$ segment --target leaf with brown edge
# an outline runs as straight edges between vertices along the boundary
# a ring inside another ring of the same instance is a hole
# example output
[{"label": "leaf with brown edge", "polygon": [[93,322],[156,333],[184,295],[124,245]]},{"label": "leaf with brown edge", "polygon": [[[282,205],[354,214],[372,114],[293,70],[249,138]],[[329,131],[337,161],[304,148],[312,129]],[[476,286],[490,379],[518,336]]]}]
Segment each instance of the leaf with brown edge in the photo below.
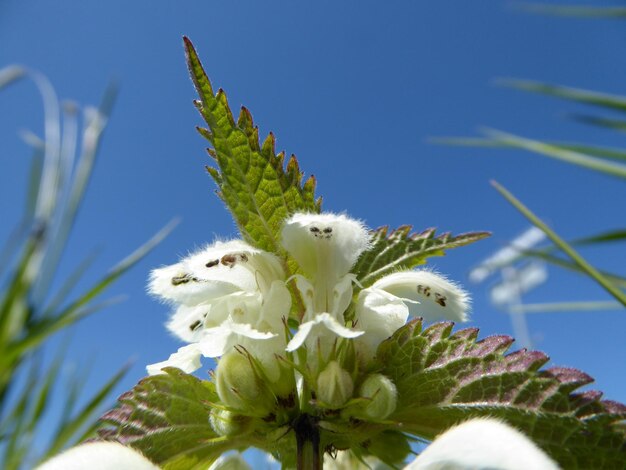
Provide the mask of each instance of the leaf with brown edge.
[{"label": "leaf with brown edge", "polygon": [[626,417],[626,405],[601,399],[602,393],[593,391],[573,393],[579,388],[593,381],[591,377],[577,369],[558,367],[540,369],[549,359],[543,352],[522,350],[506,354],[514,340],[508,336],[493,336],[477,341],[478,329],[470,328],[452,332],[453,323],[437,323],[423,330],[421,320],[416,318],[380,345],[377,354],[381,372],[394,381],[398,390],[398,404],[396,413],[389,418],[397,423],[398,429],[430,440],[454,424],[471,418],[488,416],[500,418],[526,433],[564,468],[621,468],[626,460],[626,438],[623,421]]},{"label": "leaf with brown edge", "polygon": [[372,285],[375,281],[387,274],[402,269],[409,269],[424,263],[428,257],[445,255],[445,250],[466,245],[490,236],[490,232],[472,232],[454,236],[449,233],[437,235],[435,228],[430,228],[420,233],[411,233],[412,226],[406,225],[391,231],[385,226],[371,232],[371,248],[363,253],[357,262],[352,271],[357,277],[360,283],[365,287]]},{"label": "leaf with brown edge", "polygon": [[215,94],[191,41],[184,37],[187,61],[192,79],[200,98],[195,104],[209,128],[199,128],[199,133],[210,142],[213,148],[208,151],[217,163],[217,168],[207,168],[218,187],[218,194],[232,213],[244,239],[251,244],[266,251],[277,253],[281,250],[279,240],[283,221],[295,212],[321,212],[321,199],[315,197],[316,180],[313,176],[303,181],[303,174],[294,155],[284,166],[284,152],[276,154],[274,134],[270,133],[264,141],[260,143],[258,130],[249,111],[243,106],[237,121],[233,117],[225,93],[221,89]]},{"label": "leaf with brown edge", "polygon": [[100,430],[101,439],[117,441],[135,448],[156,464],[165,469],[206,469],[224,452],[246,444],[242,438],[227,439],[216,434],[209,422],[211,404],[219,401],[212,382],[200,380],[175,368],[166,368],[164,374],[144,378],[130,391],[119,397],[118,406],[104,415],[101,420],[110,427]]}]

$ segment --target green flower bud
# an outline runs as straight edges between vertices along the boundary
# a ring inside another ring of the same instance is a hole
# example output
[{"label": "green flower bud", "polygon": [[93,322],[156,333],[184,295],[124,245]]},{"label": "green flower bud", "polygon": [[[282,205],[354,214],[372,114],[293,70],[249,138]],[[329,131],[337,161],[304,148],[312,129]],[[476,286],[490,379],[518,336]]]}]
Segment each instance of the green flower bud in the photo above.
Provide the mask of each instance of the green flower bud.
[{"label": "green flower bud", "polygon": [[267,415],[274,406],[275,401],[273,396],[256,372],[252,363],[252,358],[235,350],[226,354],[219,360],[215,375],[217,392],[223,404],[241,411],[245,414],[262,417]]},{"label": "green flower bud", "polygon": [[365,446],[368,452],[388,464],[399,464],[404,461],[411,451],[407,438],[402,433],[395,431],[384,431],[369,440]]},{"label": "green flower bud", "polygon": [[221,436],[228,436],[241,435],[246,433],[250,427],[251,418],[247,416],[243,416],[224,409],[213,408],[210,413],[209,421],[214,431]]},{"label": "green flower bud", "polygon": [[339,408],[345,404],[352,396],[354,387],[353,380],[348,372],[341,368],[337,361],[331,361],[322,372],[318,375],[317,384],[317,398],[322,402],[332,408]]},{"label": "green flower bud", "polygon": [[360,388],[359,394],[361,397],[368,398],[369,402],[366,406],[364,411],[371,419],[385,419],[395,410],[397,402],[397,390],[393,382],[385,376],[380,374],[372,374],[365,379]]}]

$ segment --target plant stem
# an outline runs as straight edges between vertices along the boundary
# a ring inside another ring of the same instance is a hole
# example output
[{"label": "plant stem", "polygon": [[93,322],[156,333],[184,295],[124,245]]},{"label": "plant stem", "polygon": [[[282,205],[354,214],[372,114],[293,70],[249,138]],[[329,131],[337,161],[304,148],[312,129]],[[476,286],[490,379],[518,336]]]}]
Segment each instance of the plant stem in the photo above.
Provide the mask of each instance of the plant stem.
[{"label": "plant stem", "polygon": [[322,456],[320,450],[320,434],[316,419],[308,414],[303,414],[297,420],[294,426],[294,430],[296,434],[297,448],[297,470],[321,470],[323,467]]}]

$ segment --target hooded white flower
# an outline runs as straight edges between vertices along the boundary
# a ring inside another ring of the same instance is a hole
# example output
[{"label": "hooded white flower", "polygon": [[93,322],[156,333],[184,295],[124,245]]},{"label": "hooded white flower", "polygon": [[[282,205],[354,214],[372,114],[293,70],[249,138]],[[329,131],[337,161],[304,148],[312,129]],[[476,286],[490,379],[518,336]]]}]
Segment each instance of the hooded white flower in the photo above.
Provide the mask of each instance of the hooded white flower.
[{"label": "hooded white flower", "polygon": [[297,213],[286,221],[282,231],[282,244],[298,263],[306,275],[295,275],[296,285],[301,294],[306,311],[298,331],[288,345],[286,350],[293,351],[306,343],[309,347],[320,346],[322,355],[326,356],[336,337],[353,338],[362,335],[363,331],[356,331],[345,327],[344,313],[351,303],[355,277],[349,272],[361,253],[368,248],[369,240],[368,232],[362,223],[346,216],[328,213],[322,214],[311,214]]},{"label": "hooded white flower", "polygon": [[284,281],[284,272],[277,256],[254,248],[237,239],[229,242],[218,242],[184,259],[180,263],[153,271],[149,285],[150,292],[177,306],[176,311],[167,326],[176,336],[192,344],[182,347],[166,361],[148,366],[148,372],[153,375],[166,366],[178,367],[189,373],[200,367],[199,356],[212,357],[221,356],[238,344],[259,353],[261,362],[265,364],[275,364],[274,354],[284,351],[285,342],[282,336],[283,327],[282,319],[288,316],[291,305],[291,297]]},{"label": "hooded white flower", "polygon": [[409,313],[413,316],[419,316],[428,321],[449,320],[461,322],[468,321],[469,295],[460,287],[443,276],[427,270],[418,270],[393,273],[383,277],[372,285],[371,292],[384,291],[401,300],[408,308]]}]

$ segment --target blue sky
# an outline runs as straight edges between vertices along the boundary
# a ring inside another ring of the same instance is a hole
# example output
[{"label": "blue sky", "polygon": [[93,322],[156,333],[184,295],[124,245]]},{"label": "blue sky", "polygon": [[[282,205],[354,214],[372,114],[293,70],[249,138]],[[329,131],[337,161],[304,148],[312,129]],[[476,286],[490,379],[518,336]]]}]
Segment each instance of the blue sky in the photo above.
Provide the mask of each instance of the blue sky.
[{"label": "blue sky", "polygon": [[[134,365],[119,391],[129,388],[144,375],[144,365],[164,359],[180,345],[162,328],[169,310],[145,294],[147,272],[215,239],[237,236],[232,219],[214,194],[214,185],[204,170],[206,144],[193,128],[202,121],[191,103],[195,96],[184,62],[181,35],[191,37],[215,86],[225,88],[233,110],[245,103],[264,135],[271,130],[277,137],[277,147],[296,154],[305,173],[316,175],[325,210],[346,211],[371,226],[413,224],[416,230],[432,227],[457,233],[475,230],[492,230],[492,238],[432,260],[432,267],[467,286],[475,300],[471,325],[480,327],[483,335],[512,332],[509,318],[489,305],[486,285],[468,285],[468,270],[526,228],[526,222],[487,182],[496,178],[567,239],[619,227],[626,193],[624,182],[528,154],[506,150],[438,146],[428,142],[429,137],[474,135],[478,127],[487,126],[534,138],[587,141],[607,145],[623,145],[619,135],[568,121],[565,114],[580,109],[570,104],[494,86],[495,77],[529,78],[624,94],[626,27],[623,22],[564,19],[526,14],[501,1],[469,2],[463,0],[374,2],[369,0],[300,2],[275,1],[97,2],[0,0],[0,67],[18,62],[47,74],[60,97],[96,105],[109,80],[117,79],[122,88],[101,148],[98,164],[60,273],[61,278],[96,248],[101,252],[84,285],[136,248],[173,217],[183,217],[178,228],[107,295],[126,294],[128,299],[82,322],[71,335],[70,358],[92,368],[90,387],[101,383],[132,357]],[[626,323],[624,311],[587,313],[536,314],[527,319],[537,347],[552,356],[551,364],[577,367],[591,374],[608,398],[626,401],[623,339]],[[41,101],[30,82],[22,82],[0,93],[0,243],[18,221],[30,154],[16,133],[23,127],[42,133]],[[588,279],[550,267],[550,280],[527,296],[527,301],[603,300],[609,297]],[[585,250],[587,257],[608,271],[625,272],[623,248]]]}]

